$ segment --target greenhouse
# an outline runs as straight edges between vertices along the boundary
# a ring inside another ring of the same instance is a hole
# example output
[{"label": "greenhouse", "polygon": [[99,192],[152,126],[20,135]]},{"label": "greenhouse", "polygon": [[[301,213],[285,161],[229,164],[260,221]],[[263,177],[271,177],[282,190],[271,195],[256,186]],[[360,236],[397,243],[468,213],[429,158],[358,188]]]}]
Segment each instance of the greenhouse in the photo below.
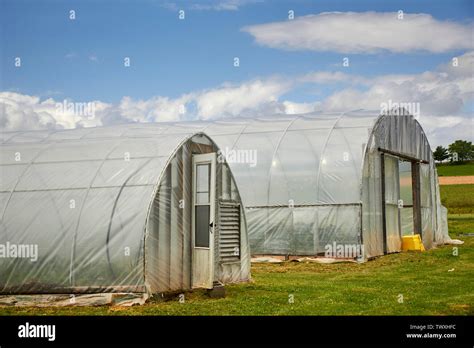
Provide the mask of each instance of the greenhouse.
[{"label": "greenhouse", "polygon": [[149,124],[53,131],[2,132],[0,210],[2,215],[0,241],[0,294],[43,294],[140,293],[149,294],[196,288],[212,288],[216,285],[250,280],[250,256],[244,211],[235,181],[227,163],[217,156],[218,146],[207,136],[198,132],[168,133],[163,125]]},{"label": "greenhouse", "polygon": [[390,114],[382,115],[378,112],[360,111],[332,114],[318,113],[257,118],[228,119],[209,122],[178,123],[170,127],[175,131],[186,128],[198,129],[210,135],[228,157],[229,164],[235,176],[246,210],[251,252],[255,255],[325,255],[329,246],[340,245],[358,246],[363,249],[364,259],[401,250],[401,237],[405,235],[420,234],[426,249],[450,240],[447,230],[446,210],[441,206],[436,168],[428,140],[418,121],[404,110],[393,110]]},{"label": "greenhouse", "polygon": [[317,113],[264,117],[253,119],[246,118],[167,124],[170,132],[203,131],[215,140],[232,169],[245,207],[252,255],[315,256],[325,254],[330,245],[353,246],[362,251],[364,259],[401,250],[401,240],[404,235],[420,234],[426,249],[449,241],[445,209],[441,206],[436,168],[429,143],[418,121],[404,110],[395,110],[385,115],[372,111],[361,110],[343,113]]},{"label": "greenhouse", "polygon": [[250,279],[250,255],[327,256],[328,248],[354,245],[364,259],[400,251],[402,236],[420,234],[425,248],[449,242],[445,208],[441,206],[436,168],[426,136],[416,118],[399,112],[383,115],[376,112],[356,111],[337,114],[318,113],[171,123],[128,124],[105,127],[52,131],[4,132],[2,136],[0,209],[2,213],[0,243],[3,248],[38,246],[38,258],[5,257],[0,260],[0,286],[2,293],[163,292],[197,287],[212,288],[214,284],[244,281]]}]

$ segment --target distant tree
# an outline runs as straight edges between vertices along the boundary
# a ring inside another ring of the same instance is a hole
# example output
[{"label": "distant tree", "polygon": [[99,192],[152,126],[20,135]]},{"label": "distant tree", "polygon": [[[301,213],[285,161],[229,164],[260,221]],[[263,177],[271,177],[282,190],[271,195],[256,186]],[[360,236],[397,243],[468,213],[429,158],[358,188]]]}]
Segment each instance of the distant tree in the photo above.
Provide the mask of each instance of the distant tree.
[{"label": "distant tree", "polygon": [[449,158],[450,155],[449,154],[447,149],[442,146],[437,146],[433,154],[435,161],[437,161],[441,162]]},{"label": "distant tree", "polygon": [[448,146],[449,152],[452,160],[455,153],[457,153],[458,161],[464,161],[474,159],[474,147],[472,143],[467,141],[461,140],[456,140],[456,141]]}]

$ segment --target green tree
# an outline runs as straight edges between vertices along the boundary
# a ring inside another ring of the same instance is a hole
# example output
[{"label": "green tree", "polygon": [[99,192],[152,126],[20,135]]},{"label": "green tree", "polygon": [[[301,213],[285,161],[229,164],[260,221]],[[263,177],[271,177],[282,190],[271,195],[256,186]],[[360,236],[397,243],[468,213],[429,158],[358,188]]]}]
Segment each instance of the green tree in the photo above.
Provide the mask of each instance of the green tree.
[{"label": "green tree", "polygon": [[449,158],[449,154],[447,149],[442,146],[437,146],[433,154],[435,161],[437,161],[441,162]]},{"label": "green tree", "polygon": [[469,160],[474,158],[474,147],[472,143],[467,141],[461,140],[456,140],[456,141],[448,146],[449,152],[452,159],[453,159],[455,153],[457,153],[458,161],[462,161]]}]

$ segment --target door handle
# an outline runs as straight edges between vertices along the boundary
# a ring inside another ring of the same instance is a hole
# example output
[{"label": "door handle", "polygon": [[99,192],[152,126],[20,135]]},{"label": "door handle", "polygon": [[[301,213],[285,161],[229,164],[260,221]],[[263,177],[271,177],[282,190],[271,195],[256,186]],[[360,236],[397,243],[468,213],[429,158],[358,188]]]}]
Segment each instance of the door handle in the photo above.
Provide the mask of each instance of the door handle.
[{"label": "door handle", "polygon": [[209,225],[210,229],[210,233],[213,234],[214,221],[213,223],[212,221]]}]

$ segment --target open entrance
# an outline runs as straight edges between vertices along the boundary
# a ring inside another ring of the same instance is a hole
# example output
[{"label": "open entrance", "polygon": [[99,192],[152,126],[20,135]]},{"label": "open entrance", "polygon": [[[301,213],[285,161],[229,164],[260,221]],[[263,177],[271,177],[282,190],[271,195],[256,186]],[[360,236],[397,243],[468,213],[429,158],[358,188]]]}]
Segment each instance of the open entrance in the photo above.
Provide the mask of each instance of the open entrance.
[{"label": "open entrance", "polygon": [[420,165],[420,161],[416,159],[394,153],[382,152],[381,156],[382,162],[382,173],[381,173],[383,205],[382,209],[383,229],[383,243],[384,253],[389,253],[396,252],[401,250],[401,237],[407,235],[422,234],[421,218]]}]

